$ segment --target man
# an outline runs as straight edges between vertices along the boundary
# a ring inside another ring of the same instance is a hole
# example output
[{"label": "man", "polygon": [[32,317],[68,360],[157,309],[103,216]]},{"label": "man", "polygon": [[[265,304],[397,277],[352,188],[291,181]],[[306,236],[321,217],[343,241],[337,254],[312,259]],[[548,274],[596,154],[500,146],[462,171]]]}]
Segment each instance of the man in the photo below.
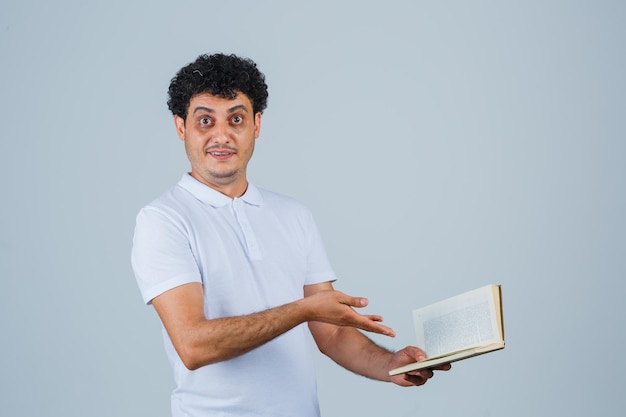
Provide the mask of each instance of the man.
[{"label": "man", "polygon": [[191,167],[176,186],[141,210],[137,217],[132,256],[132,264],[145,302],[153,305],[163,323],[166,351],[174,372],[176,387],[172,395],[172,416],[319,416],[315,377],[310,349],[310,334],[320,350],[345,368],[367,377],[406,386],[424,384],[432,375],[432,369],[389,378],[389,370],[424,358],[424,352],[413,346],[394,353],[378,347],[357,329],[393,336],[393,330],[381,324],[381,316],[359,314],[353,309],[367,306],[367,299],[349,296],[333,289],[334,274],[327,258],[318,230],[308,209],[293,199],[255,187],[247,180],[246,169],[260,133],[262,113],[266,106],[268,93],[263,75],[252,61],[232,55],[203,55],[179,71],[170,84],[168,105],[173,114],[176,131],[184,144]]}]

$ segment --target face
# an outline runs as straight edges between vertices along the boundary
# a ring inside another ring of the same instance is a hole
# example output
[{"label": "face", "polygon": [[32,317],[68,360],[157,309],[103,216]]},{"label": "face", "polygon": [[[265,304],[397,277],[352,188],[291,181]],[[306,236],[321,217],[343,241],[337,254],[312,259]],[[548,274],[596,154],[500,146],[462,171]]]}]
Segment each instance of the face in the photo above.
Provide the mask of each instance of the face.
[{"label": "face", "polygon": [[175,115],[174,119],[178,135],[184,142],[187,155],[191,165],[191,175],[201,182],[233,198],[243,195],[247,188],[246,167],[253,153],[255,142],[260,133],[261,113],[253,114],[252,103],[246,95],[240,93],[233,100],[217,97],[207,93],[193,96],[190,102],[186,120]]}]

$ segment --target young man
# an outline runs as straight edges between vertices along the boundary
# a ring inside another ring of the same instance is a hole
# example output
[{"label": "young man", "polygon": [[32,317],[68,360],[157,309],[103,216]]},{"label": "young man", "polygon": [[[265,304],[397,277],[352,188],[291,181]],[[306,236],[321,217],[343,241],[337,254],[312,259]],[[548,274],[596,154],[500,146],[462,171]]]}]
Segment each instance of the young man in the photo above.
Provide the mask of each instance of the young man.
[{"label": "young man", "polygon": [[172,395],[172,413],[174,417],[229,416],[319,416],[315,378],[309,340],[310,333],[320,350],[345,368],[370,378],[392,382],[402,386],[423,385],[432,375],[431,369],[394,377],[388,377],[388,370],[424,358],[423,352],[415,347],[407,347],[395,354],[379,347],[356,329],[394,336],[393,330],[381,324],[381,316],[359,314],[353,309],[367,306],[367,299],[346,295],[333,289],[334,275],[310,211],[293,199],[255,187],[247,180],[246,169],[260,132],[262,115],[268,95],[263,75],[252,61],[232,55],[203,55],[180,70],[170,83],[168,105],[173,114],[176,131],[184,144],[192,169],[173,188],[142,209],[138,215],[133,244],[132,264],[145,302],[154,306],[163,324],[166,351],[174,372],[176,387]]}]

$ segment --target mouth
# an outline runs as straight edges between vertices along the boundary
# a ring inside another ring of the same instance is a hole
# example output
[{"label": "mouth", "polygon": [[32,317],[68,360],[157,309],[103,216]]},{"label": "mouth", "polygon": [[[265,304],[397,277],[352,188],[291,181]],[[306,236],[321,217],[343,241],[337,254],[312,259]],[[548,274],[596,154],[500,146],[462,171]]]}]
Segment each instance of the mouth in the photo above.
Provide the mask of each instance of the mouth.
[{"label": "mouth", "polygon": [[205,152],[210,155],[214,158],[218,160],[224,160],[229,158],[233,155],[235,154],[234,150],[226,149],[209,149]]}]

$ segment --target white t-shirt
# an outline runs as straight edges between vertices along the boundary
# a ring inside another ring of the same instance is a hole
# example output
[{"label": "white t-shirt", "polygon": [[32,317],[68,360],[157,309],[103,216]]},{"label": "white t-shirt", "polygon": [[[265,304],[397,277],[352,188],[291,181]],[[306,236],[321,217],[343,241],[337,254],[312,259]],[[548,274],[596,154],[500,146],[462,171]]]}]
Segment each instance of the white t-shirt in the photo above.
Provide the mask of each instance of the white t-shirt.
[{"label": "white t-shirt", "polygon": [[[316,225],[310,212],[304,205],[290,198],[257,188],[250,183],[243,197],[232,199],[203,184],[186,173],[176,186],[142,209],[138,215],[133,243],[132,263],[140,290],[146,303],[169,289],[190,282],[202,282],[205,296],[205,314],[208,319],[243,315],[268,309],[303,298],[303,286],[335,279]],[[167,355],[173,368],[176,387],[172,394],[172,413],[174,417],[227,416],[319,416],[315,379],[308,326],[304,323],[253,351],[235,358],[190,371],[183,365],[165,331],[163,333]]]}]

